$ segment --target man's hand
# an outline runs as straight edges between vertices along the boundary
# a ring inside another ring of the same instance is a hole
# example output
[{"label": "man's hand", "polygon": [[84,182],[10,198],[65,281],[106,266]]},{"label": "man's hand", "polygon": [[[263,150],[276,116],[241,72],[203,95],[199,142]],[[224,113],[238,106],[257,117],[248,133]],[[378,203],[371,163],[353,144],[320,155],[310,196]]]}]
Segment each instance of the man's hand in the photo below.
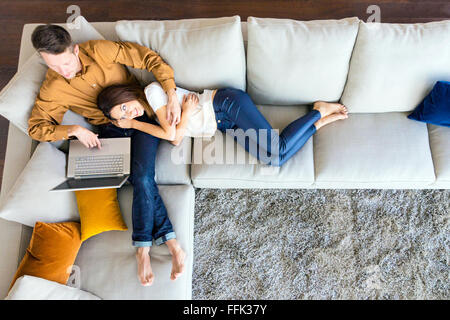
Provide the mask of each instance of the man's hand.
[{"label": "man's hand", "polygon": [[176,125],[180,122],[181,114],[181,108],[176,94],[175,89],[171,89],[167,92],[168,98],[168,103],[166,107],[166,118],[169,124],[172,125]]},{"label": "man's hand", "polygon": [[78,125],[75,125],[68,129],[68,135],[69,137],[74,136],[85,146],[88,148],[99,147],[97,148],[101,149],[101,144],[99,139],[98,138],[98,134],[96,134],[89,130],[83,127]]}]

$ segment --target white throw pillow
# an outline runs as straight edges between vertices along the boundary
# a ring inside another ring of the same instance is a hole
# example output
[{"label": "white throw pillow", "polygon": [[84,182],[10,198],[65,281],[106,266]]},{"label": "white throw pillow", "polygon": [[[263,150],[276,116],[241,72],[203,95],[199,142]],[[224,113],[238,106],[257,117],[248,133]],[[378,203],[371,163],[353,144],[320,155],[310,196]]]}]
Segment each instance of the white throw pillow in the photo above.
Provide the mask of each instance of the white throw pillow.
[{"label": "white throw pillow", "polygon": [[37,277],[25,275],[16,280],[14,285],[9,292],[5,300],[101,300],[100,298],[88,292],[52,281]]},{"label": "white throw pillow", "polygon": [[350,112],[370,113],[375,112],[401,112],[412,111],[430,91],[437,80],[450,80],[450,20],[437,22],[410,24],[367,23],[361,22],[357,39],[350,64],[348,79],[341,101],[346,105]]},{"label": "white throw pillow", "polygon": [[448,127],[433,125],[428,123],[428,129],[431,152],[432,152],[433,161],[436,174],[436,182],[439,186],[439,188],[446,189],[450,189],[450,128]]},{"label": "white throw pillow", "polygon": [[50,192],[49,190],[61,183],[66,179],[66,155],[48,142],[42,142],[37,147],[33,155],[11,189],[0,205],[0,218],[17,222],[33,227],[37,221],[40,221],[48,223],[70,221],[79,221],[79,217],[75,195],[73,192]]},{"label": "white throw pillow", "polygon": [[281,105],[308,104],[318,100],[333,101],[338,101],[342,94],[348,73],[349,63],[358,30],[359,19],[355,17],[338,20],[299,21],[288,19],[259,18],[249,17],[247,26],[248,32],[247,65],[248,93],[257,104],[276,104]]},{"label": "white throw pillow", "polygon": [[[163,59],[167,63],[173,68],[177,85],[190,90],[200,91],[206,88],[211,89],[229,86],[245,90],[246,83],[245,54],[240,20],[239,16],[208,19],[189,19],[169,21],[128,21],[124,20],[116,22],[116,32],[121,40],[134,42],[147,47],[158,53]],[[153,74],[143,69],[142,74],[142,83],[147,84],[154,80]]]},{"label": "white throw pillow", "polygon": [[[21,69],[14,76],[0,93],[0,114],[3,116],[28,135],[28,121],[37,96],[44,80],[48,69],[47,65],[36,51],[25,63]],[[76,29],[69,29],[63,24],[59,24],[67,30],[75,43],[81,43],[90,40],[104,39],[102,35],[90,24],[86,20],[83,16],[79,16],[73,23],[79,23],[80,28]],[[72,124],[73,117],[69,117],[70,121],[65,117],[62,124]],[[86,126],[89,125],[86,121],[79,119],[78,122],[82,123]]]}]

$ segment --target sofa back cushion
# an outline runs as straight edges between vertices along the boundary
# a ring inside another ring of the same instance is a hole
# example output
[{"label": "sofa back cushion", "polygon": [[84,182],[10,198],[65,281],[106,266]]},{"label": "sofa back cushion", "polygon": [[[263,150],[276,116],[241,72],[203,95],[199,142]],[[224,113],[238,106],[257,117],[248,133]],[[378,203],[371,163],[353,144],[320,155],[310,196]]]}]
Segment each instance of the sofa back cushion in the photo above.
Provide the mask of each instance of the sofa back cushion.
[{"label": "sofa back cushion", "polygon": [[248,92],[257,104],[276,104],[281,105],[308,104],[317,100],[338,101],[342,94],[346,81],[350,59],[358,30],[359,18],[349,18],[338,20],[294,21],[296,20],[249,17],[247,22],[248,34],[247,63]]},{"label": "sofa back cushion", "polygon": [[[122,41],[131,41],[148,47],[159,54],[174,70],[175,80],[178,86],[191,90],[200,91],[206,88],[210,89],[230,86],[245,90],[246,80],[245,59],[244,46],[240,20],[239,16],[208,19],[188,19],[169,21],[131,21],[121,20],[116,23],[116,33]],[[142,84],[146,85],[155,79],[150,72],[143,70],[141,76],[137,75],[137,79],[141,78]]]},{"label": "sofa back cushion", "polygon": [[341,101],[352,112],[403,112],[412,111],[424,98],[430,91],[437,80],[450,80],[450,20],[437,22],[410,24],[365,23],[361,22],[357,39],[351,61],[348,79]]}]

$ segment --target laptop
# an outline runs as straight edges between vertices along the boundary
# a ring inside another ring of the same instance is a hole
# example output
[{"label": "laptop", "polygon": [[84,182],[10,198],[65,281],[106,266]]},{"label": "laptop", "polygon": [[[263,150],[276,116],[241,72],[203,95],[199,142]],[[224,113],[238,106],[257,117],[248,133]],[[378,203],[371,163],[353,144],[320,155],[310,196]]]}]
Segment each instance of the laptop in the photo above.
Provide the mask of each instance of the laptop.
[{"label": "laptop", "polygon": [[111,188],[120,188],[127,180],[130,174],[131,137],[125,137],[123,138],[109,138],[99,139],[101,144],[101,149],[97,148],[87,148],[78,140],[70,140],[67,171],[67,180],[50,190],[51,191],[70,191]]}]

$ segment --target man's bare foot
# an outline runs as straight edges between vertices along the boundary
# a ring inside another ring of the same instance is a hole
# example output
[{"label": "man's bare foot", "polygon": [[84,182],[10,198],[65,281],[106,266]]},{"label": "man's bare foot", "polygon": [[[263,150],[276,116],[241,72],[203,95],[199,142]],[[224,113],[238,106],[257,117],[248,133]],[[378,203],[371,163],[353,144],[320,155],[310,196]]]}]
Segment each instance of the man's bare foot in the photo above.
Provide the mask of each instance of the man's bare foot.
[{"label": "man's bare foot", "polygon": [[314,123],[314,125],[316,128],[316,130],[318,130],[323,126],[338,120],[340,120],[348,118],[348,113],[345,111],[341,111],[343,112],[334,113],[323,118],[322,118]]},{"label": "man's bare foot", "polygon": [[151,268],[150,259],[149,253],[150,247],[139,247],[136,252],[137,265],[138,269],[138,278],[140,282],[143,286],[150,286],[153,282],[154,276]]},{"label": "man's bare foot", "polygon": [[331,103],[322,101],[318,101],[314,103],[313,109],[319,111],[321,115],[321,118],[323,118],[334,113],[338,113],[343,112],[347,113],[347,109],[344,105],[337,103]]},{"label": "man's bare foot", "polygon": [[184,262],[186,255],[185,253],[179,245],[175,238],[170,240],[166,241],[166,243],[172,256],[172,269],[170,279],[172,280],[176,280],[184,271],[185,267]]}]

